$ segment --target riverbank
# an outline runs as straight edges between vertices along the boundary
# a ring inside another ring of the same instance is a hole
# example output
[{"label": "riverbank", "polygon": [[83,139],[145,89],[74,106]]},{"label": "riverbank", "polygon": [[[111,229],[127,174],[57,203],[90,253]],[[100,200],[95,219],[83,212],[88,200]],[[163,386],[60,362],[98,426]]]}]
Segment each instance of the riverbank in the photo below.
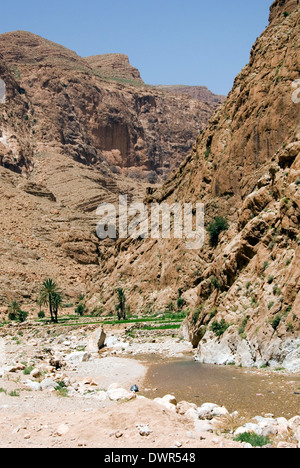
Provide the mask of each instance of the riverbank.
[{"label": "riverbank", "polygon": [[[22,326],[2,330],[0,365],[0,447],[95,447],[118,448],[155,448],[248,447],[249,445],[234,441],[237,421],[242,429],[247,422],[260,438],[270,430],[274,446],[284,443],[298,444],[298,419],[268,416],[269,421],[265,421],[265,416],[259,421],[245,419],[230,408],[224,409],[225,402],[210,399],[193,401],[188,398],[188,394],[180,391],[180,384],[185,378],[182,373],[172,387],[167,386],[168,374],[164,372],[157,388],[149,382],[149,372],[164,363],[193,362],[193,351],[189,343],[183,341],[174,334],[152,334],[131,338],[123,329],[114,327],[106,330],[106,346],[97,353],[88,353],[95,327],[88,326],[74,329],[47,329]],[[204,404],[208,401],[214,403],[208,412]],[[130,392],[132,385],[138,385],[139,392]],[[226,426],[224,431],[220,429],[219,424]],[[170,395],[162,399],[166,392]]]}]

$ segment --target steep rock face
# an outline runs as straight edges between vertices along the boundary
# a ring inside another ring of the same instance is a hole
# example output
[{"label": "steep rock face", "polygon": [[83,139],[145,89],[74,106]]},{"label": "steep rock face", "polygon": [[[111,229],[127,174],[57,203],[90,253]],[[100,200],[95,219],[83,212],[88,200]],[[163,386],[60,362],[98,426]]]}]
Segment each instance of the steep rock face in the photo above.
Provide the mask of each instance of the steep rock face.
[{"label": "steep rock face", "polygon": [[300,103],[296,97],[299,72],[300,31],[299,27],[300,11],[297,1],[275,1],[271,8],[270,24],[253,46],[249,63],[236,78],[233,88],[226,101],[211,119],[207,128],[199,137],[191,154],[160,190],[148,195],[147,202],[201,202],[205,204],[206,227],[219,215],[227,219],[228,230],[220,234],[218,245],[211,245],[208,235],[202,250],[188,251],[180,240],[150,240],[120,243],[117,260],[107,251],[103,270],[108,276],[100,282],[109,304],[109,286],[111,281],[125,284],[132,301],[138,307],[155,310],[168,307],[170,301],[176,302],[179,288],[184,291],[183,297],[192,309],[181,331],[198,349],[200,362],[223,364],[231,362],[246,365],[284,365],[290,369],[300,368],[299,342],[300,336],[299,304],[300,296],[299,270],[300,214],[299,206],[300,162]]},{"label": "steep rock face", "polygon": [[142,200],[148,183],[164,177],[174,167],[182,161],[200,128],[204,126],[212,112],[211,105],[163,93],[143,84],[138,72],[130,66],[127,58],[118,54],[103,57],[81,58],[74,52],[40,37],[23,31],[0,35],[0,164],[1,222],[0,231],[2,242],[0,252],[1,307],[9,300],[18,300],[25,304],[34,303],[39,285],[45,277],[52,276],[61,285],[71,302],[86,290],[88,284],[97,273],[102,256],[95,232],[97,222],[96,209],[101,202],[116,203],[119,193],[127,194],[129,201]]},{"label": "steep rock face", "polygon": [[198,100],[204,102],[202,101],[209,103],[217,108],[225,101],[226,97],[224,96],[213,94],[207,87],[203,86],[194,86],[172,85],[160,85],[155,88],[161,89],[167,91],[172,94],[181,95],[187,95],[194,99]]},{"label": "steep rock face", "polygon": [[135,82],[142,84],[144,83],[141,77],[139,70],[134,67],[130,64],[128,56],[121,54],[106,54],[102,55],[99,55],[87,57],[85,59],[89,65],[93,68],[98,70],[103,73],[103,76],[109,78],[122,79]]},{"label": "steep rock face", "polygon": [[28,114],[32,113],[32,108],[28,100],[25,95],[24,89],[17,83],[11,70],[6,65],[0,53],[0,72],[2,96],[1,97],[0,132],[0,165],[19,173],[30,170],[30,163],[33,152],[33,143],[30,135],[31,131],[30,124],[26,121]]},{"label": "steep rock face", "polygon": [[116,54],[84,58],[79,57],[76,53],[42,38],[26,32],[15,32],[1,35],[0,40],[1,53],[6,64],[14,73],[17,81],[34,107],[35,116],[28,116],[28,120],[35,128],[35,140],[73,157],[77,161],[99,168],[106,162],[112,172],[132,177],[143,178],[151,183],[166,178],[170,171],[179,165],[189,151],[199,131],[204,128],[216,105],[175,95],[144,85],[137,70],[130,66],[126,56]]}]

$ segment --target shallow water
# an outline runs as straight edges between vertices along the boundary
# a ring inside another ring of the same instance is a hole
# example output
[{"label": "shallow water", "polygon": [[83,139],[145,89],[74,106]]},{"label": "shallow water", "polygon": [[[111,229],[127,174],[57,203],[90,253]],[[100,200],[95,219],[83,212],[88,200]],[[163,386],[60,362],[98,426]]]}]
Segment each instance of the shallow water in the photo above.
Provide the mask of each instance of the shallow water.
[{"label": "shallow water", "polygon": [[300,374],[283,375],[277,372],[249,369],[243,369],[227,366],[204,365],[190,359],[182,359],[163,362],[153,362],[150,366],[145,381],[145,388],[150,390],[145,392],[145,396],[152,398],[161,397],[167,394],[173,393],[178,401],[187,401],[195,403],[199,406],[207,402],[214,403],[226,407],[229,412],[238,411],[242,414],[253,417],[257,415],[263,415],[270,412],[276,417],[283,416],[287,418],[300,414]]}]

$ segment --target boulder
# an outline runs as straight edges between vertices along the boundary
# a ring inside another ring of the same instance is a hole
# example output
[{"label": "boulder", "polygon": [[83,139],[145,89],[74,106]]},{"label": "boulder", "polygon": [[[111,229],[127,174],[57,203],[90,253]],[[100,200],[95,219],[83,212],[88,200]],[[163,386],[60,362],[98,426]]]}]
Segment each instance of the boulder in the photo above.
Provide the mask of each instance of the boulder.
[{"label": "boulder", "polygon": [[108,398],[112,401],[127,400],[131,400],[135,398],[137,398],[136,397],[135,393],[131,392],[129,392],[126,390],[122,388],[110,388],[107,393]]},{"label": "boulder", "polygon": [[35,391],[41,391],[42,389],[41,385],[37,382],[29,380],[28,379],[25,383],[26,387],[28,387],[30,390]]},{"label": "boulder", "polygon": [[169,410],[174,411],[176,410],[177,402],[176,398],[172,395],[167,395],[162,398],[158,398],[154,399],[155,402]]},{"label": "boulder", "polygon": [[92,354],[96,354],[104,347],[106,338],[106,335],[102,327],[100,327],[96,330],[95,330],[89,340],[87,347],[87,352],[91,353]]},{"label": "boulder", "polygon": [[81,351],[83,352],[74,352],[69,355],[66,359],[66,361],[74,363],[88,362],[90,360],[91,356],[91,354],[87,352]]},{"label": "boulder", "polygon": [[54,380],[50,378],[47,378],[43,380],[40,385],[42,390],[53,390],[57,388],[58,384]]}]

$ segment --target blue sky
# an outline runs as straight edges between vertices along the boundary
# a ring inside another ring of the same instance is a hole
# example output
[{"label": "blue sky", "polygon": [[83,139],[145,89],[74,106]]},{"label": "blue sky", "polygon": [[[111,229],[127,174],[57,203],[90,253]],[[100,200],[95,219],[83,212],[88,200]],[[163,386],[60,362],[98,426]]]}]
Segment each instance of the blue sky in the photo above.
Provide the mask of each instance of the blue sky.
[{"label": "blue sky", "polygon": [[268,24],[269,7],[273,0],[215,0],[210,2],[206,0],[152,0],[148,2],[135,0],[71,0],[52,1],[38,0],[16,0],[1,2],[0,33],[18,30],[26,30],[68,47],[83,56],[117,52],[127,54],[132,65],[138,67],[145,82],[149,84],[170,84],[205,85],[215,93],[226,94],[230,91],[235,77],[248,61],[252,45]]}]

